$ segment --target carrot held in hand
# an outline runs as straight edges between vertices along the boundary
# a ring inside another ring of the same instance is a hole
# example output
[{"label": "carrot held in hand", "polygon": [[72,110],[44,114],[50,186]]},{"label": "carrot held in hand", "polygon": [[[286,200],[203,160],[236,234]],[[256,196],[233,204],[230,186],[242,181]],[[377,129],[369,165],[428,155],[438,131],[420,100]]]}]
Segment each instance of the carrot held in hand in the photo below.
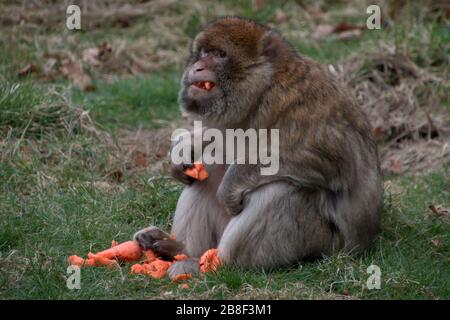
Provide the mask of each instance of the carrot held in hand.
[{"label": "carrot held in hand", "polygon": [[194,162],[193,167],[189,168],[188,168],[184,171],[186,175],[187,175],[197,180],[202,181],[207,179],[208,177],[208,173],[205,168],[203,163],[198,162]]}]

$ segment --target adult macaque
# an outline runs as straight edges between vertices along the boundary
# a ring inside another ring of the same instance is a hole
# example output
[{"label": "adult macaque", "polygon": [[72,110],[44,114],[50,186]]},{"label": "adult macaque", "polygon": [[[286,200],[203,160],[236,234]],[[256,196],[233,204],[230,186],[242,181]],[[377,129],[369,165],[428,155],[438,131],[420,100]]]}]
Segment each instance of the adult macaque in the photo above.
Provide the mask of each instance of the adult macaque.
[{"label": "adult macaque", "polygon": [[297,53],[294,48],[275,31],[252,21],[234,17],[225,17],[210,23],[193,40],[190,57],[182,79],[180,98],[181,109],[201,119],[206,127],[219,129],[232,128],[279,129],[279,172],[274,175],[261,175],[257,165],[208,165],[209,179],[195,183],[182,173],[188,164],[172,166],[173,175],[187,185],[180,196],[175,213],[172,232],[176,241],[156,227],[146,228],[136,233],[135,238],[145,248],[150,248],[165,256],[172,256],[182,251],[193,258],[175,263],[169,271],[171,277],[181,273],[195,273],[198,269],[197,257],[210,248],[218,247],[220,258],[227,264],[248,268],[270,268],[289,265],[306,258],[333,254],[339,250],[358,252],[368,247],[379,230],[383,193],[377,150],[368,121],[346,88],[339,84],[327,70],[314,61]]}]

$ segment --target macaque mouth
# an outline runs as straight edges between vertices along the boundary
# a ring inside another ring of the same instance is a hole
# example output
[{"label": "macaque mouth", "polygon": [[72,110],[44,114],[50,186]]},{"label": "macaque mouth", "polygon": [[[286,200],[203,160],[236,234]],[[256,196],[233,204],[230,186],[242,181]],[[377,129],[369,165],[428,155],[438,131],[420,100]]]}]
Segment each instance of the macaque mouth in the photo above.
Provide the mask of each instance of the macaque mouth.
[{"label": "macaque mouth", "polygon": [[199,81],[192,84],[198,88],[208,91],[211,91],[215,85],[215,83],[211,81]]}]

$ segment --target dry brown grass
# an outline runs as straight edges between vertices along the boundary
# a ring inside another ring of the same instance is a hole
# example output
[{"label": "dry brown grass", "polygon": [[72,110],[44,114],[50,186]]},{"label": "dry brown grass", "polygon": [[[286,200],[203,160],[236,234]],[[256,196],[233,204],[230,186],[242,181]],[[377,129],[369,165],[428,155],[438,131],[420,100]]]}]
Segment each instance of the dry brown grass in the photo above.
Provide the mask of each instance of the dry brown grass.
[{"label": "dry brown grass", "polygon": [[443,79],[418,66],[406,55],[399,53],[395,46],[384,45],[379,51],[369,52],[365,55],[359,54],[346,59],[332,68],[333,72],[352,89],[354,94],[367,114],[373,127],[375,137],[380,144],[383,172],[403,173],[408,172],[429,171],[440,167],[450,160],[450,147],[448,142],[450,137],[450,117],[447,111],[441,106],[441,100],[436,97],[441,96],[450,89],[448,73],[442,73]]},{"label": "dry brown grass", "polygon": [[[33,1],[9,1],[4,4],[0,16],[0,23],[11,38],[16,38],[35,48],[34,59],[12,67],[19,71],[23,66],[32,62],[30,72],[36,73],[38,78],[50,82],[66,77],[85,90],[94,90],[90,78],[112,81],[114,77],[144,74],[167,67],[180,69],[185,61],[190,33],[213,17],[219,15],[237,13],[230,4],[222,4],[190,0],[181,2],[172,0],[138,1],[55,1],[37,0]],[[415,172],[439,167],[450,159],[450,151],[447,143],[450,133],[449,113],[442,107],[440,96],[449,89],[448,71],[438,76],[430,72],[428,68],[420,67],[405,53],[404,42],[399,46],[382,43],[379,50],[366,50],[367,54],[359,52],[335,65],[336,75],[349,85],[369,117],[381,146],[382,167],[385,172],[400,173],[410,171]],[[268,24],[277,28],[293,43],[308,43],[313,46],[318,44],[311,40],[319,25],[363,16],[367,1],[362,1],[338,10],[327,11],[328,1],[299,1],[284,3],[283,10],[277,9]],[[117,147],[116,158],[125,162],[125,167],[135,169],[151,163],[159,163],[153,167],[165,167],[160,163],[167,160],[168,132],[161,130],[152,131],[122,132],[117,141],[106,139],[108,144]],[[113,28],[137,35],[131,38],[122,36],[111,37],[107,40],[81,43],[79,33],[53,32],[60,30],[65,18],[65,9],[69,2],[83,6],[83,28],[95,34],[99,33],[98,39],[107,38],[101,33]],[[389,13],[385,21],[388,25],[410,13],[408,4],[401,2],[384,6]],[[425,11],[445,10],[446,6],[439,1]],[[63,108],[54,113],[58,119],[65,119],[61,115]],[[30,127],[28,133],[42,129]],[[448,66],[448,61],[441,61],[442,67]],[[422,34],[426,39],[430,34]]]}]

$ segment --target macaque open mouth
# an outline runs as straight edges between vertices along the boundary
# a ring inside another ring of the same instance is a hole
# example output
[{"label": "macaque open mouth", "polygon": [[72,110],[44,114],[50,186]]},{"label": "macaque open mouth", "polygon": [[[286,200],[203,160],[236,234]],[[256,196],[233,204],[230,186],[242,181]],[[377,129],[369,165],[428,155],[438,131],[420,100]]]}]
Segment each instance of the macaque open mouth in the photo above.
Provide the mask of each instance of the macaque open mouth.
[{"label": "macaque open mouth", "polygon": [[208,91],[213,90],[211,89],[215,86],[214,82],[208,81],[200,81],[195,83],[194,82],[194,86],[196,86],[198,88]]}]

